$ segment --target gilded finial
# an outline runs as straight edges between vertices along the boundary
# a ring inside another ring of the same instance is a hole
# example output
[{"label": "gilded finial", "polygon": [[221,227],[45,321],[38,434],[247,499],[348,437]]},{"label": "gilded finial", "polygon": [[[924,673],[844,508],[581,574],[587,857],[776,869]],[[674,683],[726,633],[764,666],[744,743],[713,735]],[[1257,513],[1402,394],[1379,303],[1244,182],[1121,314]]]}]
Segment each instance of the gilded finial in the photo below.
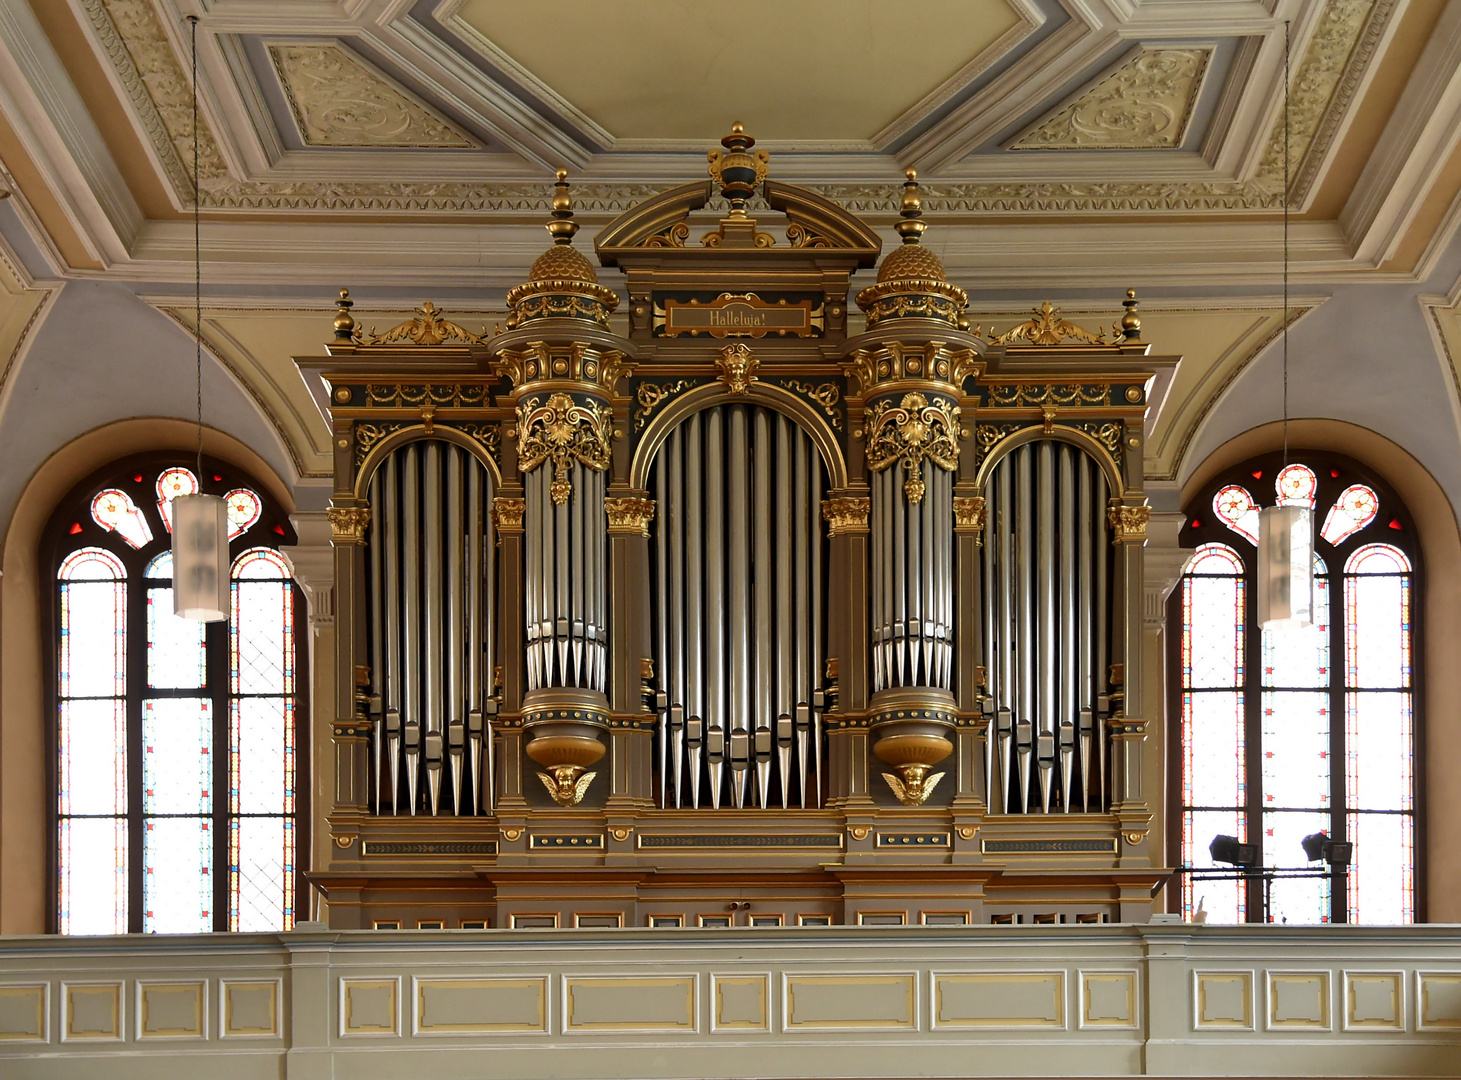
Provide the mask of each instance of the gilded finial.
[{"label": "gilded finial", "polygon": [[769,169],[769,155],[765,150],[751,152],[756,140],[745,133],[744,125],[738,121],[732,124],[731,133],[721,139],[722,150],[710,150],[707,156],[709,163],[708,173],[714,179],[729,202],[733,218],[744,216],[746,205],[758,186],[767,176]]},{"label": "gilded finial", "polygon": [[354,302],[349,299],[349,288],[341,288],[337,302],[337,313],[334,320],[334,331],[336,340],[349,341],[353,339],[357,325],[350,312]]},{"label": "gilded finial", "polygon": [[1142,321],[1137,311],[1138,305],[1137,295],[1135,289],[1128,289],[1122,305],[1126,310],[1117,327],[1124,341],[1135,342],[1140,340],[1140,332]]},{"label": "gilded finial", "polygon": [[570,244],[579,227],[573,216],[572,202],[567,181],[567,170],[561,168],[556,171],[555,193],[552,202],[552,219],[545,227],[553,237],[555,244],[566,245]]},{"label": "gilded finial", "polygon": [[921,220],[922,206],[916,170],[911,167],[905,170],[906,179],[900,209],[900,216],[904,219],[896,224],[896,229],[902,237],[905,244],[919,242],[927,224]]}]

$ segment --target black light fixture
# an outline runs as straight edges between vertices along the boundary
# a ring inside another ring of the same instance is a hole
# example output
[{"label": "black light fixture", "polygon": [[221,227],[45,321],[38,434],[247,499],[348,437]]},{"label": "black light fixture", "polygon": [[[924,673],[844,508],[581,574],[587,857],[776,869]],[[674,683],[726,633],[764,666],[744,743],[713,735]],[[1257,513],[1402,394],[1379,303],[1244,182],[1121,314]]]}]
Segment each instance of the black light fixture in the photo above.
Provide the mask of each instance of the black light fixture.
[{"label": "black light fixture", "polygon": [[1258,863],[1258,845],[1240,842],[1235,836],[1219,834],[1212,841],[1209,847],[1210,856],[1216,861],[1228,863],[1240,867],[1252,867]]},{"label": "black light fixture", "polygon": [[1321,859],[1333,866],[1349,865],[1352,857],[1352,844],[1345,842],[1337,842],[1330,839],[1327,833],[1322,831],[1305,836],[1300,843],[1309,861],[1317,861]]}]

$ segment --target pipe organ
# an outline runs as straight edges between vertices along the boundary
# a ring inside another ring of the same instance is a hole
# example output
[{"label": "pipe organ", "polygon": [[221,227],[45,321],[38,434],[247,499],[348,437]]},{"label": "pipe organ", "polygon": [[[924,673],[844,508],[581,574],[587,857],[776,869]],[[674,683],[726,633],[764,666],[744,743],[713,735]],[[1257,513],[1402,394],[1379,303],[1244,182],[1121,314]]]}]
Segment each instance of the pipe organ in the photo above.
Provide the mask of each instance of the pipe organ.
[{"label": "pipe organ", "polygon": [[1143,446],[1148,405],[1178,361],[1149,353],[1133,292],[1112,331],[1097,334],[1067,321],[1048,301],[1003,333],[969,325],[967,296],[926,245],[921,189],[911,169],[889,219],[901,242],[885,256],[873,225],[808,189],[770,179],[768,156],[738,124],[710,156],[709,177],[658,193],[603,224],[592,245],[613,289],[573,242],[579,228],[565,172],[553,191],[549,247],[507,297],[508,318],[494,333],[471,333],[429,302],[384,334],[362,332],[343,289],[327,354],[295,360],[327,389],[336,460],[331,510],[338,617],[328,710],[334,783],[328,859],[310,872],[336,926],[744,925],[1145,920],[1164,871],[1152,844],[1140,668]]}]

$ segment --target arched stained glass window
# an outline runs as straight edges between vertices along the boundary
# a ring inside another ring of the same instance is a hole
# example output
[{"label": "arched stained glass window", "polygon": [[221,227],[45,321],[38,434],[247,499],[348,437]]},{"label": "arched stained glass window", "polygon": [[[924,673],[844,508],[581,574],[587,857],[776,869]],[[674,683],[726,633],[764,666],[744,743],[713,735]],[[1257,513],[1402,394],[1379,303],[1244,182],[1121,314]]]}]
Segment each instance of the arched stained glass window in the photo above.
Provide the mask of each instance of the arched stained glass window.
[{"label": "arched stained glass window", "polygon": [[[192,932],[227,929],[276,930],[292,927],[299,866],[295,844],[301,817],[295,782],[301,766],[295,723],[300,681],[297,635],[301,610],[289,568],[273,544],[290,543],[294,534],[283,511],[258,493],[258,485],[227,465],[205,461],[204,479],[162,454],[118,464],[74,490],[58,509],[48,533],[57,569],[57,770],[56,927],[61,933]],[[227,497],[234,534],[232,616],[227,624],[204,624],[174,616],[168,502],[200,490]]]},{"label": "arched stained glass window", "polygon": [[[1173,605],[1181,627],[1178,664],[1181,725],[1173,800],[1182,824],[1173,857],[1205,879],[1183,878],[1182,909],[1189,919],[1200,907],[1212,922],[1272,921],[1400,923],[1415,919],[1413,609],[1417,550],[1410,518],[1390,489],[1349,460],[1330,454],[1298,453],[1286,468],[1276,454],[1243,464],[1212,482],[1183,529],[1183,542],[1195,547]],[[1257,511],[1245,484],[1273,475],[1273,501],[1311,506],[1327,515],[1315,548],[1314,626],[1303,630],[1261,630],[1256,624],[1252,568]],[[1219,833],[1257,845],[1260,866],[1246,875],[1209,858],[1208,844]],[[1326,863],[1309,863],[1300,841],[1316,833],[1354,846],[1349,871],[1326,875]],[[1364,532],[1383,505],[1393,524],[1386,543],[1366,542]],[[1210,505],[1218,515],[1215,522],[1200,511]],[[1213,880],[1224,872],[1238,880]]]}]

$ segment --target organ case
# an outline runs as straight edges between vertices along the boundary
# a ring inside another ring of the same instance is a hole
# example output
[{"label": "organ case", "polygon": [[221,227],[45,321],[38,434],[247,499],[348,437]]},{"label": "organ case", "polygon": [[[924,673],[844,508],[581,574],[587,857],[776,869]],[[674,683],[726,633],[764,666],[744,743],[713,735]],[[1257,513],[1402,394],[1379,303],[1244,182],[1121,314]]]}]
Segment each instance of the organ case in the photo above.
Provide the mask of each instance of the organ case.
[{"label": "organ case", "polygon": [[[548,228],[554,242],[509,297],[506,328],[473,335],[430,304],[382,336],[361,333],[344,292],[327,356],[295,359],[325,379],[336,445],[332,523],[338,604],[330,866],[313,873],[335,926],[715,925],[946,921],[1144,921],[1164,870],[1152,860],[1141,745],[1150,719],[1141,697],[1142,451],[1148,396],[1177,360],[1149,355],[1132,293],[1109,338],[1067,323],[1048,302],[1003,335],[968,326],[967,299],[926,245],[919,184],[909,171],[890,255],[868,223],[807,189],[767,179],[768,158],[738,126],[711,155],[711,177],[653,196],[608,224],[594,240],[599,262],[622,273],[625,307],[576,247],[570,188],[560,172]],[[878,264],[877,280],[855,295],[865,326],[849,337],[852,276]]]}]

